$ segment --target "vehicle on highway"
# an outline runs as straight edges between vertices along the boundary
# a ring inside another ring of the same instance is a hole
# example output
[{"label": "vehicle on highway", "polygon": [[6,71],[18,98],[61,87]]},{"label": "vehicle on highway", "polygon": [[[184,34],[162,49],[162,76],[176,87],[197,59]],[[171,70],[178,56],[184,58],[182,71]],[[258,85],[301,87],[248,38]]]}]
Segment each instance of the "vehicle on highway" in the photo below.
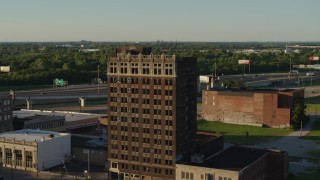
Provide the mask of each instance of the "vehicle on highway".
[{"label": "vehicle on highway", "polygon": [[299,73],[298,70],[290,70],[289,73]]},{"label": "vehicle on highway", "polygon": [[307,72],[306,75],[307,76],[315,76],[317,74],[315,72],[309,71],[311,72]]}]

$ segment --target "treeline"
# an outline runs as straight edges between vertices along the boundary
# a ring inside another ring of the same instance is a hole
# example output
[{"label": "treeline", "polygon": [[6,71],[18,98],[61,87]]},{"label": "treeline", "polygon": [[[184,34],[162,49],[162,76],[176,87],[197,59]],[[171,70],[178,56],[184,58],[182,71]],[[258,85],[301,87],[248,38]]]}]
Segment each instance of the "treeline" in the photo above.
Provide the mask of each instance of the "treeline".
[{"label": "treeline", "polygon": [[[237,74],[243,72],[242,66],[237,64],[239,59],[250,59],[251,63],[251,73],[273,72],[280,71],[288,71],[291,58],[291,65],[298,64],[306,64],[315,63],[308,60],[308,56],[320,56],[319,50],[303,50],[299,53],[284,54],[285,43],[277,43],[271,42],[267,43],[253,42],[246,42],[242,43],[238,42],[230,43],[218,42],[214,43],[206,42],[160,42],[162,41],[152,42],[135,43],[125,42],[96,42],[82,41],[80,42],[59,42],[37,43],[0,43],[0,66],[11,66],[11,72],[7,74],[0,74],[0,85],[6,84],[17,85],[51,84],[54,78],[65,79],[69,84],[84,83],[90,83],[93,78],[97,78],[97,67],[100,66],[100,76],[104,81],[106,78],[106,65],[108,57],[115,55],[115,48],[125,45],[139,45],[152,47],[152,53],[157,54],[165,53],[166,54],[176,54],[182,56],[194,56],[198,58],[199,74],[209,74],[213,72],[215,63],[218,75]],[[248,54],[235,52],[235,50],[240,50],[243,49],[269,50],[255,53]],[[88,52],[80,51],[83,49],[100,49],[100,51]],[[320,45],[316,43],[303,44],[306,45]]]}]

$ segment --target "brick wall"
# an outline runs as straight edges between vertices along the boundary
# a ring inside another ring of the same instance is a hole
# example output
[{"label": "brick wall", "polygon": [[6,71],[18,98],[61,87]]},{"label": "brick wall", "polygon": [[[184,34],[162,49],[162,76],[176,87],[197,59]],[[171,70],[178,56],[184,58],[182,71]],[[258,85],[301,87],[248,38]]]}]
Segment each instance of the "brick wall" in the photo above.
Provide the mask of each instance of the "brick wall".
[{"label": "brick wall", "polygon": [[[293,103],[294,92],[248,92],[240,91],[242,92],[226,91],[208,91],[204,90],[202,94],[202,113],[203,119],[210,121],[219,121],[227,123],[242,124],[252,125],[259,126],[282,127],[286,127],[290,126],[290,109]],[[303,91],[299,90],[295,93],[303,96]]]}]

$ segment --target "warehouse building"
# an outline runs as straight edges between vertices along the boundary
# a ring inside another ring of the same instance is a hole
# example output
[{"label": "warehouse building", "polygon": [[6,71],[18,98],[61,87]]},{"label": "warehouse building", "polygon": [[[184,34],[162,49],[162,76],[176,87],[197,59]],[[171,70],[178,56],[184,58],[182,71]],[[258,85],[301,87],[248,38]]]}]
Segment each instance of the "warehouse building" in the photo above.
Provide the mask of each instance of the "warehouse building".
[{"label": "warehouse building", "polygon": [[260,126],[277,127],[290,127],[291,108],[294,106],[294,100],[295,96],[304,97],[304,89],[285,89],[281,90],[273,89],[260,89],[255,90],[223,90],[219,91],[207,90],[203,91],[202,98],[202,118],[209,121],[218,121],[228,123]]}]

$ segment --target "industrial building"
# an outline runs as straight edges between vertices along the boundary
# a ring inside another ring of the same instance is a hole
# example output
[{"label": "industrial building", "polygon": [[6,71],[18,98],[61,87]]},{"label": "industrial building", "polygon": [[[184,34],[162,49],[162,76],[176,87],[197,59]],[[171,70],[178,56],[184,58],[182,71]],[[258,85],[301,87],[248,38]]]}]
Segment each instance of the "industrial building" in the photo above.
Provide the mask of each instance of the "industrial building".
[{"label": "industrial building", "polygon": [[44,129],[48,129],[55,128],[63,126],[65,122],[65,118],[64,116],[48,115],[35,115],[33,116],[32,116],[24,118],[14,118],[13,122],[15,131],[16,130],[27,129],[39,129],[43,130]]},{"label": "industrial building", "polygon": [[5,132],[12,131],[13,129],[13,123],[12,118],[13,120],[12,111],[12,101],[11,96],[0,96],[0,134],[1,132]]},{"label": "industrial building", "polygon": [[[124,50],[125,53],[118,53],[116,57],[109,58],[108,63],[107,81],[108,89],[108,154],[109,178],[122,179],[175,179],[176,162],[188,156],[194,145],[196,133],[196,111],[197,79],[198,75],[196,58],[182,58],[175,55],[164,55],[142,54],[141,49],[138,55],[133,55]],[[122,52],[118,48],[116,52]]]},{"label": "industrial building", "polygon": [[60,133],[49,131],[37,130],[26,129],[22,130],[16,131],[0,134],[0,164],[2,163],[4,167],[11,167],[17,169],[36,171],[40,171],[61,164],[65,159],[71,155],[71,135],[67,133]]},{"label": "industrial building", "polygon": [[252,180],[256,179],[267,180],[283,180],[287,179],[288,169],[288,154],[284,151],[273,150],[257,149],[253,148],[241,147],[232,146],[204,160],[200,159],[193,158],[191,161],[177,164],[176,175],[176,180],[246,180]]},{"label": "industrial building", "polygon": [[228,123],[252,125],[257,126],[280,127],[290,127],[291,108],[293,107],[293,101],[295,96],[299,96],[304,97],[304,89],[285,89],[281,90],[271,89],[257,89],[255,90],[222,90],[218,91],[208,90],[204,90],[202,94],[202,118],[209,121],[218,121]]}]

